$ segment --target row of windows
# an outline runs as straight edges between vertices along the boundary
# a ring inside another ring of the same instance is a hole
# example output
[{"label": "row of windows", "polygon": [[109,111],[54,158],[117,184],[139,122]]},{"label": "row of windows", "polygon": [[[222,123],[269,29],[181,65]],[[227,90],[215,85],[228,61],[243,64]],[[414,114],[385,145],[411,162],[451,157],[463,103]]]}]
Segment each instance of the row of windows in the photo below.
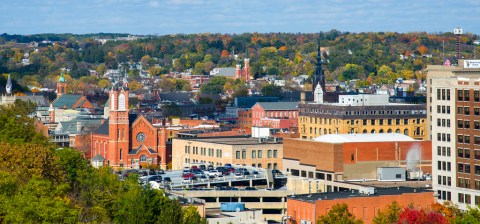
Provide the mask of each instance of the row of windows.
[{"label": "row of windows", "polygon": [[437,190],[438,194],[437,198],[441,200],[450,200],[451,202],[451,192],[447,191],[443,191],[439,190],[438,191]]},{"label": "row of windows", "polygon": [[[409,123],[409,119],[362,119],[362,125],[366,126],[367,125],[408,125]],[[310,123],[319,124],[335,125],[340,123],[338,119],[333,119],[321,118],[315,118],[309,117]],[[358,125],[360,124],[360,120],[356,120],[352,119],[346,121],[347,126],[348,125]],[[412,119],[412,122],[417,124],[424,123],[424,119]],[[301,121],[302,122],[306,122],[307,118],[302,116]]]},{"label": "row of windows", "polygon": [[449,127],[451,126],[450,121],[449,119],[442,119],[438,118],[437,121],[437,126],[440,127]]},{"label": "row of windows", "polygon": [[[457,163],[458,167],[457,172],[460,173],[470,174],[471,172],[471,164],[467,163]],[[474,165],[474,169],[475,175],[480,175],[480,165]]]},{"label": "row of windows", "polygon": [[[263,150],[252,150],[251,153],[251,157],[249,157],[253,159],[258,158],[262,158],[263,156]],[[246,150],[238,151],[237,149],[236,154],[236,159],[247,159],[247,152]],[[276,150],[267,150],[267,158],[272,158],[272,154],[274,159],[278,157],[278,150],[274,149]]]},{"label": "row of windows", "polygon": [[451,171],[451,162],[439,161],[437,161],[437,169],[440,170],[447,171]]},{"label": "row of windows", "polygon": [[[465,135],[459,134],[461,135],[457,135],[457,142],[459,143],[470,144],[470,137],[471,139],[470,135]],[[480,144],[480,136],[474,136],[474,144]]]},{"label": "row of windows", "polygon": [[442,114],[450,114],[450,106],[443,106],[437,105],[437,113]]},{"label": "row of windows", "polygon": [[451,186],[451,177],[444,176],[438,175],[438,180],[437,180],[438,185]]},{"label": "row of windows", "polygon": [[[457,100],[460,101],[470,101],[470,91],[468,90],[458,90],[457,93]],[[480,102],[480,92],[477,90],[475,90],[474,93],[474,101],[476,102]]]},{"label": "row of windows", "polygon": [[[466,106],[465,107],[463,106],[459,106],[461,107],[457,107],[457,114],[460,115],[470,115],[470,107]],[[480,116],[480,108],[476,107],[474,109],[474,115],[478,116],[479,114]]]},{"label": "row of windows", "polygon": [[[466,120],[457,120],[457,128],[463,128],[468,129],[472,126],[470,126],[470,121]],[[480,128],[480,121],[474,121],[474,125],[473,128],[477,130],[479,130]]]},{"label": "row of windows", "polygon": [[[222,149],[218,149],[208,148],[209,149],[202,147],[201,146],[199,151],[199,147],[194,147],[196,146],[192,147],[192,154],[198,155],[200,152],[200,155],[207,156],[207,152],[208,152],[208,156],[212,157],[214,156],[218,158],[222,158],[223,156],[223,151]],[[190,154],[190,146],[188,145],[189,146],[185,146],[185,152],[186,154]]]},{"label": "row of windows", "polygon": [[450,89],[437,89],[437,100],[450,100]]},{"label": "row of windows", "polygon": [[437,155],[440,156],[449,156],[447,157],[451,156],[451,149],[450,147],[446,147],[438,146],[437,149]]},{"label": "row of windows", "polygon": [[[470,149],[466,148],[458,148],[457,151],[457,157],[461,158],[465,158],[469,159],[470,157]],[[480,160],[480,150],[474,150],[474,157],[476,160]]]},{"label": "row of windows", "polygon": [[[471,204],[471,196],[470,194],[458,193],[458,202],[460,203]],[[480,203],[480,196],[475,196],[475,205],[479,205]]]},{"label": "row of windows", "polygon": [[300,112],[307,113],[323,114],[334,115],[399,115],[420,114],[426,114],[426,110],[368,110],[350,111],[332,110],[312,109],[306,108],[302,108],[301,107]]},{"label": "row of windows", "polygon": [[451,135],[449,134],[441,133],[437,133],[437,140],[439,141],[450,142],[451,140]]}]

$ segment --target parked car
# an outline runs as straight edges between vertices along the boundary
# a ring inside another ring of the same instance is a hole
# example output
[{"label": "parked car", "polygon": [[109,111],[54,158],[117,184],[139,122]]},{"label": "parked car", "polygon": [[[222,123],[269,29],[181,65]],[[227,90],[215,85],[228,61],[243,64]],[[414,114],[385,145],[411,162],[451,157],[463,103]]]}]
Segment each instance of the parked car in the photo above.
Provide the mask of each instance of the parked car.
[{"label": "parked car", "polygon": [[208,170],[204,172],[206,176],[211,177],[221,177],[223,176],[222,172],[221,172],[217,170],[211,169],[212,170]]},{"label": "parked car", "polygon": [[163,178],[162,182],[166,184],[169,183],[171,183],[172,182],[170,177],[167,177]]},{"label": "parked car", "polygon": [[215,169],[221,172],[222,172],[223,175],[229,175],[229,171],[224,167],[218,167]]},{"label": "parked car", "polygon": [[272,169],[272,173],[274,177],[284,175],[278,170],[274,169],[273,171]]},{"label": "parked car", "polygon": [[205,175],[201,175],[203,176],[197,177],[200,181],[205,182],[206,182],[210,179]]},{"label": "parked car", "polygon": [[245,187],[244,189],[247,191],[251,191],[258,190],[254,187]]},{"label": "parked car", "polygon": [[229,174],[234,173],[235,173],[235,168],[231,167],[229,168],[227,168],[227,169],[229,173]]},{"label": "parked car", "polygon": [[182,178],[193,178],[191,179],[195,178],[195,177],[194,173],[190,173],[192,172],[188,173],[184,173],[182,174]]},{"label": "parked car", "polygon": [[191,178],[183,178],[182,181],[183,184],[189,184],[193,182],[193,179]]},{"label": "parked car", "polygon": [[199,166],[200,170],[206,170],[207,169],[206,165],[202,165],[204,164],[200,165]]},{"label": "parked car", "polygon": [[226,163],[224,167],[228,169],[229,168],[233,168],[231,164],[229,163],[227,163],[227,165]]},{"label": "parked car", "polygon": [[198,166],[194,165],[192,167],[191,165],[191,170],[199,170]]},{"label": "parked car", "polygon": [[157,169],[157,174],[165,174],[165,171],[163,169],[159,169],[158,171]]},{"label": "parked car", "polygon": [[234,175],[234,177],[238,179],[243,178],[245,177],[243,173],[244,172],[236,171]]},{"label": "parked car", "polygon": [[260,175],[258,171],[252,171],[252,176],[256,178],[260,177]]},{"label": "parked car", "polygon": [[212,165],[208,165],[207,167],[207,171],[208,170],[214,169],[214,166]]}]

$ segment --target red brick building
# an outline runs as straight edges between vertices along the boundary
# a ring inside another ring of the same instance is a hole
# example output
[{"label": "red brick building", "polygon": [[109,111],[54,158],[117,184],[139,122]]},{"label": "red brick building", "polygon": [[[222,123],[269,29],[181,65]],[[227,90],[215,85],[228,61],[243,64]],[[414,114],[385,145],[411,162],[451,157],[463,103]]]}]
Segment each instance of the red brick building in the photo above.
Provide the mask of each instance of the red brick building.
[{"label": "red brick building", "polygon": [[242,65],[238,64],[236,65],[235,78],[239,79],[245,82],[249,82],[251,78],[251,69],[249,66],[249,62],[248,51],[247,49],[244,61],[244,66],[242,69],[241,66]]},{"label": "red brick building", "polygon": [[167,142],[168,134],[165,127],[155,127],[143,115],[129,114],[128,103],[128,88],[124,87],[118,87],[110,91],[109,106],[110,106],[109,117],[92,135],[91,139],[91,148],[92,162],[95,164],[102,164],[111,166],[115,168],[121,167],[130,168],[139,168],[150,164],[159,166],[165,169],[167,164],[171,158],[167,156]]},{"label": "red brick building", "polygon": [[[297,130],[298,124],[298,111],[297,102],[257,102],[251,109],[251,122],[252,126],[263,126],[268,127],[272,129],[288,129],[289,131],[293,131]],[[244,120],[239,117],[239,121]],[[249,123],[247,119],[247,123]]]},{"label": "red brick building", "polygon": [[429,209],[434,202],[433,191],[421,188],[418,189],[403,187],[397,188],[376,188],[372,194],[356,191],[345,191],[305,195],[296,195],[288,198],[287,203],[287,209],[288,223],[293,224],[308,223],[315,224],[318,217],[327,214],[330,209],[336,204],[341,203],[347,203],[348,209],[357,219],[361,219],[366,224],[372,223],[373,218],[378,215],[379,211],[384,209],[394,201],[398,202],[400,206],[405,207],[412,204],[417,208]]},{"label": "red brick building", "polygon": [[377,167],[403,167],[407,169],[419,169],[426,173],[431,173],[432,167],[432,154],[431,141],[416,140],[406,135],[395,133],[384,133],[382,134],[339,134],[323,135],[317,138],[311,140],[295,139],[284,139],[284,153],[283,166],[294,176],[298,176],[317,179],[339,181],[350,180],[377,179]]}]

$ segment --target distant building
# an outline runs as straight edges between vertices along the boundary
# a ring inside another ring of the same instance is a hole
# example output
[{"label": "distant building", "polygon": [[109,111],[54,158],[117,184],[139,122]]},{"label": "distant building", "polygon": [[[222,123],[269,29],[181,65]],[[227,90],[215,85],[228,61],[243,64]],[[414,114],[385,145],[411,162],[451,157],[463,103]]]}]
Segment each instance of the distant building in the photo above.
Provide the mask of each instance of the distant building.
[{"label": "distant building", "polygon": [[211,164],[215,166],[223,166],[228,163],[233,164],[272,169],[282,169],[283,146],[281,141],[273,140],[260,140],[255,138],[241,137],[209,137],[207,138],[179,139],[173,139],[172,146],[172,169],[181,169],[191,163],[204,163]]},{"label": "distant building", "polygon": [[339,103],[329,103],[311,102],[298,104],[299,116],[298,126],[301,138],[308,139],[328,134],[367,133],[402,133],[416,139],[426,139],[426,104],[403,104],[389,103],[388,99],[388,95],[381,95],[361,94],[359,95],[339,95]]},{"label": "distant building", "polygon": [[284,152],[283,167],[294,176],[333,181],[356,180],[377,180],[377,167],[403,167],[409,170],[421,170],[427,173],[431,173],[432,167],[431,161],[432,155],[431,142],[415,140],[408,136],[402,134],[390,133],[382,134],[339,134],[323,135],[312,140],[292,139],[284,139]]},{"label": "distant building", "polygon": [[327,214],[335,204],[344,203],[348,205],[348,210],[358,219],[362,220],[364,223],[369,224],[373,222],[373,218],[377,216],[379,211],[384,209],[394,201],[400,204],[401,207],[406,207],[412,204],[417,208],[428,209],[434,202],[433,193],[431,190],[420,188],[397,187],[393,188],[366,188],[362,191],[355,190],[301,195],[296,195],[288,197],[287,202],[287,215],[289,224],[315,224],[318,217]]}]

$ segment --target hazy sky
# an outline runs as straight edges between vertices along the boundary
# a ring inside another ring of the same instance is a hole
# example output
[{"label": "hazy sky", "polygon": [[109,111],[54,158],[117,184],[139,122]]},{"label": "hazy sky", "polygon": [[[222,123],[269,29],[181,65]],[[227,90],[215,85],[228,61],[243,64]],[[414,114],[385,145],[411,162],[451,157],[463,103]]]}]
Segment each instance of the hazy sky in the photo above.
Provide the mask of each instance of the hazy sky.
[{"label": "hazy sky", "polygon": [[332,29],[353,32],[386,31],[405,32],[415,31],[438,32],[452,32],[454,27],[462,27],[464,32],[480,34],[480,0],[447,1],[443,0],[296,0],[177,0],[2,0],[0,8],[0,33],[19,34],[54,33],[74,33],[79,34],[105,32],[143,34],[205,33],[282,32],[309,32],[328,31]]}]

